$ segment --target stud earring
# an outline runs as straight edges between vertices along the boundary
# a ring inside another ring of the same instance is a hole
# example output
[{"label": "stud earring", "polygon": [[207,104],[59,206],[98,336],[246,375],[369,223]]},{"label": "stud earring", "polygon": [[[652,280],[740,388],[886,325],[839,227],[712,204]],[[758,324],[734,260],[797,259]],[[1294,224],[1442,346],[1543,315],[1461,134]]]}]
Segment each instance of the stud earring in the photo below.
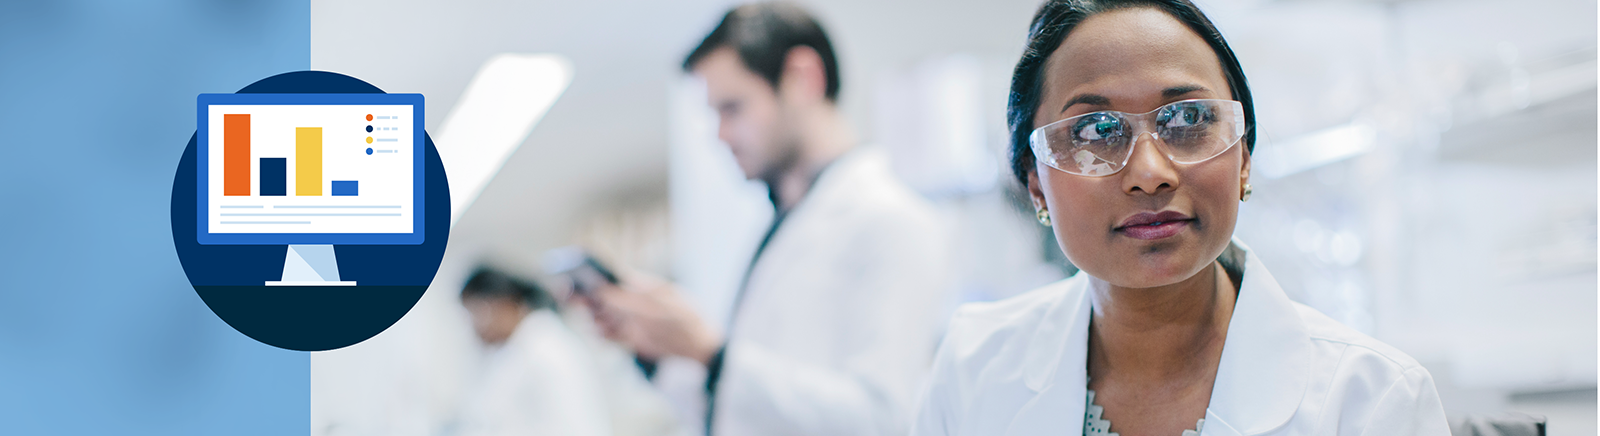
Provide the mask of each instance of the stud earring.
[{"label": "stud earring", "polygon": [[1052,226],[1051,219],[1047,209],[1041,208],[1037,210],[1036,217],[1039,222],[1044,226],[1048,227]]},{"label": "stud earring", "polygon": [[1243,191],[1240,198],[1241,202],[1248,201],[1252,194],[1253,193],[1251,185],[1246,182],[1243,186]]}]

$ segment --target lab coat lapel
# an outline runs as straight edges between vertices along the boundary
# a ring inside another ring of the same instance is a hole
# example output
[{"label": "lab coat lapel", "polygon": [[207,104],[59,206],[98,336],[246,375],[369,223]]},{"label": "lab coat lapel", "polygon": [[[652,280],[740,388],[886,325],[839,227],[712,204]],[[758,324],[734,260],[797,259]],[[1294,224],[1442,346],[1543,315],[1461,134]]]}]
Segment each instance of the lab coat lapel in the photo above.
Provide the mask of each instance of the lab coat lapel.
[{"label": "lab coat lapel", "polygon": [[1256,255],[1235,239],[1232,244],[1246,253],[1244,276],[1229,327],[1202,433],[1207,436],[1260,434],[1277,428],[1288,422],[1297,409],[1309,385],[1312,352],[1309,334],[1295,307]]},{"label": "lab coat lapel", "polygon": [[1029,341],[1023,367],[1024,383],[1035,393],[1033,398],[1026,402],[1008,426],[1005,435],[1075,434],[1082,431],[1087,387],[1086,361],[1089,323],[1091,315],[1086,280],[1075,280],[1076,289],[1071,290],[1051,307]]},{"label": "lab coat lapel", "polygon": [[[761,294],[787,280],[793,280],[794,271],[807,271],[793,265],[800,264],[810,268],[816,266],[804,264],[809,254],[826,248],[825,244],[840,243],[839,238],[816,237],[831,233],[838,224],[841,209],[847,207],[851,196],[860,193],[849,190],[850,186],[863,184],[862,179],[870,176],[872,160],[879,159],[872,150],[857,150],[845,154],[822,170],[810,190],[789,212],[753,261],[744,281],[741,300],[735,302],[741,307],[732,308],[735,313],[742,312],[744,307],[761,306],[761,302],[769,297]],[[742,317],[735,316],[732,321],[735,327],[731,331],[746,330],[752,328],[741,321]],[[790,272],[789,277],[775,276],[783,272]],[[767,324],[758,320],[757,324]]]}]

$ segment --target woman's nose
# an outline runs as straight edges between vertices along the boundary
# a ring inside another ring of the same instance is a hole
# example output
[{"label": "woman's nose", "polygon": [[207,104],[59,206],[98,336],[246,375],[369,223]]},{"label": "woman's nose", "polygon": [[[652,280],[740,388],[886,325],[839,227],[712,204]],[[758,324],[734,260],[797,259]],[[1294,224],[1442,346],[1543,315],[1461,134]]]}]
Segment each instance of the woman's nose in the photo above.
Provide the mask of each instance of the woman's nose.
[{"label": "woman's nose", "polygon": [[1179,183],[1177,170],[1174,164],[1162,151],[1158,144],[1160,140],[1154,133],[1144,132],[1135,137],[1129,160],[1122,172],[1123,189],[1128,194],[1140,193],[1154,195],[1175,189]]}]

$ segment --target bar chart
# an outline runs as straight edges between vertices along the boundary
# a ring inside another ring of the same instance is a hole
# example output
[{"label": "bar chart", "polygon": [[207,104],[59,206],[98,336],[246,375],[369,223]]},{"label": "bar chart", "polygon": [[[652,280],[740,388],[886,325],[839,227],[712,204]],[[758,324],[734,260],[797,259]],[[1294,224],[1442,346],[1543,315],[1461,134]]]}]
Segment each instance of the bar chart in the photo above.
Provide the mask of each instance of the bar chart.
[{"label": "bar chart", "polygon": [[407,105],[207,105],[209,166],[208,223],[213,233],[412,233],[415,132],[410,120],[414,109]]}]

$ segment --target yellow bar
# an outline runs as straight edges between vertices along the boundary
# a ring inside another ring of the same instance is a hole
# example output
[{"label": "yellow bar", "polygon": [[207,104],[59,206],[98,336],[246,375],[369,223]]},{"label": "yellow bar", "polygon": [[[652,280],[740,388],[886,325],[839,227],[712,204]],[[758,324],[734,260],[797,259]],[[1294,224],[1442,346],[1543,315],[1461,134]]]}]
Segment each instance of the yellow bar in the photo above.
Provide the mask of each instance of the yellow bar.
[{"label": "yellow bar", "polygon": [[322,164],[323,160],[322,139],[322,127],[296,127],[296,157],[295,161],[296,183],[296,196],[322,196]]}]

